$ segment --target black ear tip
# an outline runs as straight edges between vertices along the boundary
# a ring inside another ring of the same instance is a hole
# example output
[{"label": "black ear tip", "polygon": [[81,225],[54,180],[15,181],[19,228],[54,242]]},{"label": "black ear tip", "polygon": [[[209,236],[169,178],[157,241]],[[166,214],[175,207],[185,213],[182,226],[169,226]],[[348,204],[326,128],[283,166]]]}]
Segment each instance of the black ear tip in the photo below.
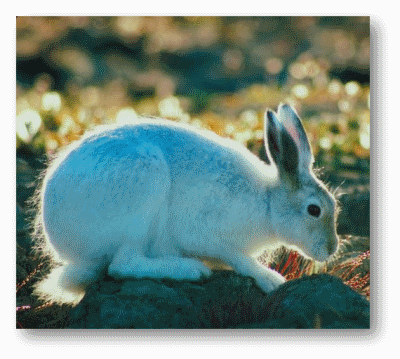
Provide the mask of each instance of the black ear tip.
[{"label": "black ear tip", "polygon": [[273,121],[274,115],[272,110],[268,109],[266,112],[266,114],[267,118],[271,121]]},{"label": "black ear tip", "polygon": [[292,106],[286,103],[281,103],[279,107],[281,110],[293,110]]},{"label": "black ear tip", "polygon": [[267,109],[266,114],[266,116],[269,122],[275,123],[279,122],[277,115],[273,110]]}]

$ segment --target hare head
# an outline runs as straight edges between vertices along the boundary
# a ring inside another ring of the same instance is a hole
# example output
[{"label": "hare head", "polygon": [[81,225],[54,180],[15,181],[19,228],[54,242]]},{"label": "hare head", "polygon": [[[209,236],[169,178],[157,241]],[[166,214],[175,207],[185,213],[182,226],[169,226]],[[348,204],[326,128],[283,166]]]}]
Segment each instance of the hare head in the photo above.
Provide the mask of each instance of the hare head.
[{"label": "hare head", "polygon": [[293,108],[288,105],[280,105],[277,114],[270,110],[265,113],[265,138],[267,157],[271,165],[276,164],[280,179],[278,190],[271,192],[271,217],[275,235],[278,239],[288,245],[293,245],[300,249],[305,255],[313,258],[318,261],[324,261],[335,252],[338,244],[338,238],[336,232],[336,201],[323,184],[315,175],[312,169],[313,157],[308,139],[299,117]]}]

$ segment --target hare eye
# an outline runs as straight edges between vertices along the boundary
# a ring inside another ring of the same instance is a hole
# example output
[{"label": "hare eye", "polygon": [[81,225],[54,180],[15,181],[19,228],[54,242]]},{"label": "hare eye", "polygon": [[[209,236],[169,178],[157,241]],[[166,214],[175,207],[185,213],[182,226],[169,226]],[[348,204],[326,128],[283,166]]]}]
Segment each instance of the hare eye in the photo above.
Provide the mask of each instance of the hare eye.
[{"label": "hare eye", "polygon": [[312,204],[310,205],[309,205],[307,209],[309,214],[312,216],[316,217],[318,218],[321,212],[321,210],[319,206]]}]

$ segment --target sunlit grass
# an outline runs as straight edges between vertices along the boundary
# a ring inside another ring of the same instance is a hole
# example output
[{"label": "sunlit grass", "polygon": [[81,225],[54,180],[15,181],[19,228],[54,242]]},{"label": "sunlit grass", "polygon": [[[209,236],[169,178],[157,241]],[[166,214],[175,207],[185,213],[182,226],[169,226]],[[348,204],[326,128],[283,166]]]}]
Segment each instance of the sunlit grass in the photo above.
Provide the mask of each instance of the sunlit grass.
[{"label": "sunlit grass", "polygon": [[340,256],[332,262],[322,264],[302,256],[296,251],[281,247],[274,253],[264,253],[259,259],[260,263],[275,270],[285,277],[286,280],[291,280],[305,276],[321,273],[327,273],[341,278],[345,284],[361,294],[367,299],[370,300],[370,271],[369,266],[370,250],[350,258]]},{"label": "sunlit grass", "polygon": [[[31,89],[19,91],[17,102],[17,146],[23,143],[39,153],[52,153],[62,146],[76,139],[88,129],[98,124],[116,123],[121,124],[132,122],[139,116],[161,117],[203,128],[208,128],[223,136],[230,137],[246,145],[263,142],[263,116],[267,107],[275,109],[281,101],[293,104],[304,119],[304,124],[310,138],[314,153],[327,153],[321,164],[328,163],[333,156],[354,156],[358,158],[369,159],[369,112],[368,108],[369,88],[355,83],[345,84],[336,81],[331,83],[323,90],[309,87],[301,83],[285,89],[280,89],[265,85],[255,85],[234,94],[220,95],[216,94],[206,109],[200,113],[192,113],[193,99],[176,95],[163,98],[147,98],[134,101],[121,87],[119,95],[110,102],[101,100],[108,96],[109,86],[99,87],[90,86],[79,89],[76,95],[79,101],[72,101],[70,94],[53,91],[49,88],[44,93],[41,82]],[[319,95],[326,94],[322,103],[315,102],[316,91]],[[347,91],[338,91],[342,88]]]}]

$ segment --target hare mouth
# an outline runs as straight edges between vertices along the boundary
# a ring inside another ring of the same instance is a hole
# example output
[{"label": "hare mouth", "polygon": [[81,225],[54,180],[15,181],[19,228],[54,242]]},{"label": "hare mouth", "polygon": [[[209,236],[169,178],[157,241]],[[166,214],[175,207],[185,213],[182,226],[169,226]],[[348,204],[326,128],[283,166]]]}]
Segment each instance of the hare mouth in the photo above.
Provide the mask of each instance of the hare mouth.
[{"label": "hare mouth", "polygon": [[334,252],[329,252],[328,250],[320,251],[311,257],[317,262],[324,263],[330,260],[334,254]]}]

